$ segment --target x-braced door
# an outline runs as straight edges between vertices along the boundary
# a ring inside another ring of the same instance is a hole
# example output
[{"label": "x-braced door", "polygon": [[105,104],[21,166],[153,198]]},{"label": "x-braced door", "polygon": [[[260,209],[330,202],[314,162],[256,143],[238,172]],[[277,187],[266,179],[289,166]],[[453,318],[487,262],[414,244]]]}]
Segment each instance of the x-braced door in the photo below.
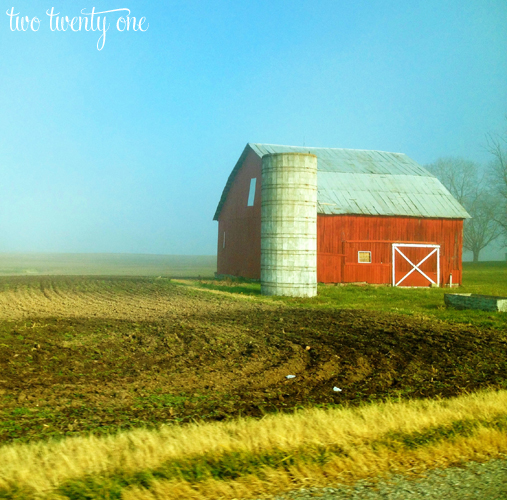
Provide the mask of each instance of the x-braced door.
[{"label": "x-braced door", "polygon": [[429,244],[392,244],[392,286],[429,286],[433,284],[439,285],[440,281],[440,246]]}]

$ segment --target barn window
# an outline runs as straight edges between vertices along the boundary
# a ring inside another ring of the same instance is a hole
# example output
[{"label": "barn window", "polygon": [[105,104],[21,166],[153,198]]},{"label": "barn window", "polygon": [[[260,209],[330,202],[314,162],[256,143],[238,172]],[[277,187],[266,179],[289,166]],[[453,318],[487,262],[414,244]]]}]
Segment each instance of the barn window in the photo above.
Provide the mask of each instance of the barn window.
[{"label": "barn window", "polygon": [[358,254],[358,262],[361,263],[371,263],[371,252],[369,251],[359,251]]},{"label": "barn window", "polygon": [[254,206],[255,195],[256,185],[256,178],[252,178],[250,182],[250,187],[248,199],[248,205],[246,206]]},{"label": "barn window", "polygon": [[225,240],[226,242],[225,238],[226,234],[224,230],[223,237],[223,248],[225,248]]}]

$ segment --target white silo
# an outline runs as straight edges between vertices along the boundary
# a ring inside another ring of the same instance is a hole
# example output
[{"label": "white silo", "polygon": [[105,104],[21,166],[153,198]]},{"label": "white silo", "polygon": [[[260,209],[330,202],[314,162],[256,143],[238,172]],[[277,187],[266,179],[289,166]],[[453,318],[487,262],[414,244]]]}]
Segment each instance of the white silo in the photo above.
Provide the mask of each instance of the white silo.
[{"label": "white silo", "polygon": [[316,155],[297,153],[265,154],[262,159],[261,228],[261,294],[266,295],[280,295],[298,297],[311,297],[317,295],[317,159]]}]

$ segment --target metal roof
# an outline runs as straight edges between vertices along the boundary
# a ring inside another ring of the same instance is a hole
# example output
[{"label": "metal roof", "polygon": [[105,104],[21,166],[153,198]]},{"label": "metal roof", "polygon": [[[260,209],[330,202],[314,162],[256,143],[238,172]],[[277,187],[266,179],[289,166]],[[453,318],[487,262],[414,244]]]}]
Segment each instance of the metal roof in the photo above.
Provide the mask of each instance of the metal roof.
[{"label": "metal roof", "polygon": [[316,155],[318,160],[318,196],[317,213],[322,214],[346,214],[443,218],[470,218],[468,214],[443,185],[439,180],[405,154],[379,151],[326,148],[302,147],[248,143],[231,174],[225,187],[214,217],[217,220],[232,183],[248,152],[252,150],[261,158],[266,154],[287,152],[310,153]]}]

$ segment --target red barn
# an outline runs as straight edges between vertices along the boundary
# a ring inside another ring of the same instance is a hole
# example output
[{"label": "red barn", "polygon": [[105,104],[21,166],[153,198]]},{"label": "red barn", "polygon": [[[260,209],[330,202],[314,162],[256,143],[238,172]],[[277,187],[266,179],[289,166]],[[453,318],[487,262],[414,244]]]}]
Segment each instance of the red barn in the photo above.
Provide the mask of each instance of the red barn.
[{"label": "red barn", "polygon": [[249,143],[245,148],[230,176],[224,189],[214,217],[219,222],[217,274],[260,279],[261,247],[261,201],[262,157],[267,154],[280,153],[308,153],[317,156],[317,281],[324,283],[344,283],[365,282],[373,284],[391,284],[395,286],[420,286],[460,284],[462,276],[462,238],[463,220],[470,216],[434,176],[404,154],[375,151],[285,146]]}]

